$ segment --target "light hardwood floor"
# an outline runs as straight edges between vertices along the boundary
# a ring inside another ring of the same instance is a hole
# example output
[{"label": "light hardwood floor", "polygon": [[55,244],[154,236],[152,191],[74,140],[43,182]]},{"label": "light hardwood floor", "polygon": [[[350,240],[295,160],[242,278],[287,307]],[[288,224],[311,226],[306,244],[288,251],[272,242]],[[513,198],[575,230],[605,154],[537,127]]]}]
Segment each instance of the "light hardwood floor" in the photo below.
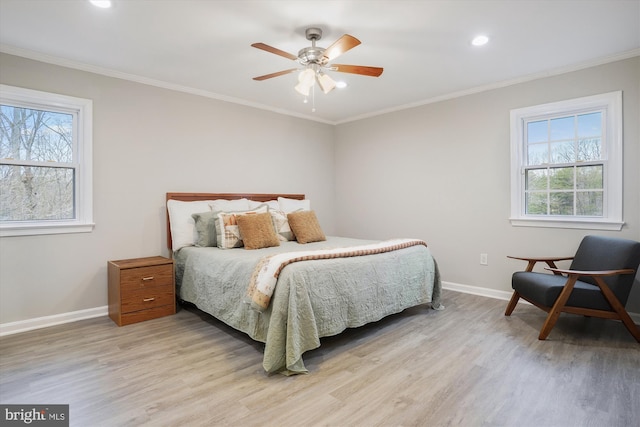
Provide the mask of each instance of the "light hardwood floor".
[{"label": "light hardwood floor", "polygon": [[521,303],[510,318],[502,315],[507,302],[444,290],[443,294],[444,312],[417,307],[381,321],[322,340],[322,347],[306,354],[305,361],[310,374],[290,377],[264,374],[261,364],[262,345],[193,309],[181,309],[176,315],[118,328],[107,316],[0,338],[0,403],[69,404],[71,426],[496,426],[586,426],[627,427],[640,425],[640,347],[619,322],[563,315],[547,341],[536,340],[545,313]]}]

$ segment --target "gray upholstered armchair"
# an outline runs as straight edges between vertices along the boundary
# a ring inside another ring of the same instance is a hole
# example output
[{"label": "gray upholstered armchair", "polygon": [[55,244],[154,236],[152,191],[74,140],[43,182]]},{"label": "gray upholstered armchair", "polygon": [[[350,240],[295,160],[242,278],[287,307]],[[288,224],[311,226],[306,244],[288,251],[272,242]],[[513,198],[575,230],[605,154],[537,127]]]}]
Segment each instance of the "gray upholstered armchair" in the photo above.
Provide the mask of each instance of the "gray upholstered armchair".
[{"label": "gray upholstered armchair", "polygon": [[[587,316],[620,320],[640,344],[640,330],[624,309],[634,281],[635,273],[640,263],[640,242],[616,238],[596,236],[585,236],[574,257],[532,258],[509,257],[527,261],[528,265],[525,271],[513,273],[512,286],[514,292],[505,312],[506,317],[511,315],[519,299],[522,298],[545,311],[548,315],[539,335],[540,340],[546,339],[554,326],[561,312],[579,314]],[[545,262],[552,274],[533,272],[532,269],[537,262]],[[563,260],[573,260],[568,270],[558,269],[554,263]]]}]

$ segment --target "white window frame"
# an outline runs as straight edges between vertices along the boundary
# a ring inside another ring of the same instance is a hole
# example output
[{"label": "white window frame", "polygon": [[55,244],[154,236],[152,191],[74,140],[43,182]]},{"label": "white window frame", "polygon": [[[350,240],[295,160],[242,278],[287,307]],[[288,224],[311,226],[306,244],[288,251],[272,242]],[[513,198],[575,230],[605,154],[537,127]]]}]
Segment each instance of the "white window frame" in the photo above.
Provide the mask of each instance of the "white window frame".
[{"label": "white window frame", "polygon": [[[92,148],[92,100],[45,92],[0,84],[0,100],[2,104],[48,111],[57,111],[73,114],[75,127],[73,143],[75,156],[73,161],[76,172],[76,182],[74,206],[75,218],[68,220],[1,221],[0,222],[0,237],[91,232],[94,228],[93,215]],[[7,159],[3,164],[12,164]]]},{"label": "white window frame", "polygon": [[[608,93],[540,105],[510,110],[511,130],[511,212],[510,223],[515,226],[605,230],[621,230],[623,224],[623,148],[622,125],[622,91]],[[525,142],[526,122],[538,118],[542,120],[547,118],[592,111],[604,110],[604,117],[602,151],[604,166],[604,186],[603,217],[526,215],[525,206],[525,189],[524,168],[526,160],[526,146]]]}]

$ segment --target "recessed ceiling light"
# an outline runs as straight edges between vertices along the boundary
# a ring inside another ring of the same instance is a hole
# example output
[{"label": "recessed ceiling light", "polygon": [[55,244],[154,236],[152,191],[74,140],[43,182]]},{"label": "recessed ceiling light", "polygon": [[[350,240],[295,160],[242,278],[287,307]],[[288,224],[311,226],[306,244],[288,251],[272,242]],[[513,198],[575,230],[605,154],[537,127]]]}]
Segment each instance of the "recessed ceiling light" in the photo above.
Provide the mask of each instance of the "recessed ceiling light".
[{"label": "recessed ceiling light", "polygon": [[91,4],[92,4],[97,7],[102,8],[110,8],[112,5],[112,1],[110,0],[89,0]]},{"label": "recessed ceiling light", "polygon": [[336,87],[340,89],[345,88],[347,87],[347,83],[343,81],[337,81],[336,83]]},{"label": "recessed ceiling light", "polygon": [[482,46],[488,43],[489,39],[486,35],[479,35],[475,37],[474,37],[471,43],[475,46]]}]

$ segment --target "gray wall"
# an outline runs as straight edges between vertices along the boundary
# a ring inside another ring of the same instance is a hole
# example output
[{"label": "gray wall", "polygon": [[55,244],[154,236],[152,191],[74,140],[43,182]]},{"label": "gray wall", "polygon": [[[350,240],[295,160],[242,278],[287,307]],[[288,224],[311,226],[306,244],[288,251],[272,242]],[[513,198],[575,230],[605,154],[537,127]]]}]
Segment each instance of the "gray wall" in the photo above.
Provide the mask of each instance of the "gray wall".
[{"label": "gray wall", "polygon": [[[443,279],[450,284],[481,287],[501,293],[510,292],[510,277],[513,271],[525,268],[522,262],[506,259],[506,255],[572,255],[585,234],[609,235],[640,240],[640,161],[639,127],[640,57],[630,59],[427,105],[338,126],[336,133],[336,222],[338,234],[356,237],[385,238],[397,236],[418,237],[426,240],[439,263]],[[608,92],[623,90],[624,128],[624,220],[626,224],[620,232],[518,227],[510,226],[510,166],[509,113],[511,109]],[[635,287],[626,308],[640,314],[640,286]],[[479,265],[480,253],[488,253],[488,266]]]},{"label": "gray wall", "polygon": [[[625,151],[624,228],[620,233],[595,232],[640,240],[640,155],[639,132],[640,57],[375,117],[334,127],[233,104],[34,61],[0,53],[0,83],[94,99],[94,232],[81,234],[0,238],[0,324],[105,306],[107,302],[106,260],[166,254],[165,192],[173,191],[234,192],[306,192],[327,234],[369,238],[412,237],[425,238],[437,258],[445,283],[507,293],[511,273],[523,265],[505,258],[507,254],[572,254],[581,237],[590,231],[512,227],[509,223],[509,109],[617,90],[623,90]],[[627,309],[640,313],[640,286],[636,287]],[[489,253],[489,266],[479,266],[479,253]]]},{"label": "gray wall", "polygon": [[198,192],[225,192],[306,193],[328,233],[333,230],[334,155],[333,150],[334,127],[220,101],[56,66],[3,54],[0,58],[0,81],[4,84],[92,99],[94,114],[94,218],[96,225],[93,233],[0,238],[0,323],[4,323],[105,306],[107,302],[107,260],[168,254],[166,247],[165,193],[175,191]]}]

